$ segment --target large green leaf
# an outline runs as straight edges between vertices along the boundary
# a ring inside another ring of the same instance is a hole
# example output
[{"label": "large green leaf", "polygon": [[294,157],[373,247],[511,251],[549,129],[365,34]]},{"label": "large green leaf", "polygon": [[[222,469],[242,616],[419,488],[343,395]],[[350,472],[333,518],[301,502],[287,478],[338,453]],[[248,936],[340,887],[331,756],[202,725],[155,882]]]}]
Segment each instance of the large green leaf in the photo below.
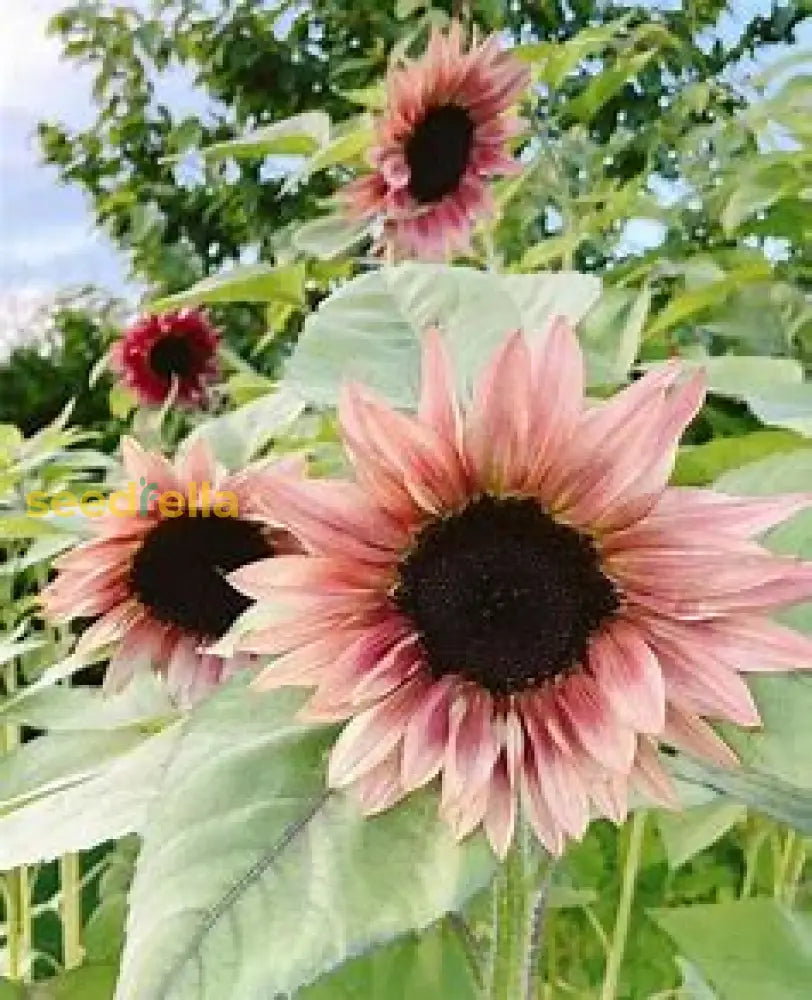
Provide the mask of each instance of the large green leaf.
[{"label": "large green leaf", "polygon": [[305,112],[260,128],[233,140],[213,144],[198,151],[207,161],[227,158],[262,157],[273,154],[293,154],[308,155],[328,143],[330,134],[330,118],[325,112],[316,110]]},{"label": "large green leaf", "polygon": [[807,1000],[812,982],[812,914],[789,911],[773,900],[754,899],[735,902],[654,910],[650,914],[657,923],[674,941],[681,952],[697,965],[722,1000]]},{"label": "large green leaf", "polygon": [[118,971],[114,964],[90,964],[64,972],[49,980],[33,985],[25,1000],[112,1000]]},{"label": "large green leaf", "polygon": [[638,354],[643,330],[651,303],[650,289],[644,287],[641,291],[625,289],[606,289],[599,300],[586,317],[582,325],[581,340],[590,362],[588,371],[589,381],[593,384],[601,383],[612,384],[624,381]]},{"label": "large green leaf", "polygon": [[12,811],[24,803],[33,801],[57,790],[74,786],[100,772],[113,760],[130,751],[143,741],[143,736],[132,731],[114,733],[92,732],[76,734],[47,734],[21,746],[0,758],[0,816]]},{"label": "large green leaf", "polygon": [[669,864],[672,869],[678,868],[705,849],[715,843],[737,823],[746,816],[746,807],[736,802],[720,801],[693,807],[679,812],[662,810],[657,813],[657,824]]},{"label": "large green leaf", "polygon": [[204,303],[258,302],[284,301],[298,306],[304,302],[305,269],[302,263],[274,266],[263,264],[237,267],[203,279],[185,291],[158,299],[148,304],[149,309],[157,312]]},{"label": "large green leaf", "polygon": [[203,439],[208,443],[217,460],[228,469],[239,470],[255,458],[273,437],[287,428],[303,411],[304,403],[296,393],[285,387],[279,387],[233,410],[199,425],[189,436],[189,440]]},{"label": "large green leaf", "polygon": [[24,688],[14,697],[4,702],[0,701],[0,721],[24,724],[40,729],[81,731],[110,730],[153,723],[174,716],[177,711],[170,698],[166,686],[150,673],[142,672],[137,674],[124,690],[107,696],[95,687],[56,685]]},{"label": "large green leaf", "polygon": [[479,835],[458,846],[438,817],[434,791],[413,795],[404,804],[374,819],[363,819],[350,797],[325,793],[325,756],[335,730],[306,728],[293,721],[301,695],[286,691],[267,696],[248,693],[239,686],[220,692],[189,718],[146,825],[131,894],[127,941],[116,1000],[245,1000],[290,993],[373,946],[428,925],[462,904],[489,881],[493,871],[493,856]]},{"label": "large green leaf", "polygon": [[[177,724],[163,732],[139,743],[131,750],[108,762],[94,774],[89,764],[90,777],[81,776],[75,781],[0,816],[0,871],[51,859],[65,853],[82,850],[142,829],[147,808],[157,791],[162,771],[166,767],[182,726]],[[115,746],[113,734],[108,733],[105,738]]]},{"label": "large green leaf", "polygon": [[419,936],[411,935],[349,962],[317,984],[298,993],[297,1000],[422,1000],[477,1000],[479,994],[460,938],[447,921]]},{"label": "large green leaf", "polygon": [[330,406],[336,402],[341,384],[348,379],[357,380],[385,394],[395,405],[413,406],[418,394],[420,342],[423,331],[433,325],[440,326],[448,339],[462,386],[466,386],[508,332],[522,327],[531,337],[543,334],[550,316],[559,313],[577,323],[597,299],[601,288],[597,278],[576,273],[504,275],[418,263],[410,263],[365,274],[344,285],[310,316],[287,370],[287,378],[309,401]]},{"label": "large green leaf", "polygon": [[332,259],[363,239],[369,231],[368,223],[349,219],[337,212],[306,222],[293,231],[291,239],[295,249],[300,253],[322,259]]},{"label": "large green leaf", "polygon": [[789,431],[781,430],[760,430],[737,437],[716,438],[702,445],[684,447],[679,450],[672,481],[676,485],[707,485],[725,473],[773,455],[797,452],[800,448],[812,446],[808,439]]},{"label": "large green leaf", "polygon": [[787,359],[728,355],[703,360],[700,364],[706,370],[709,390],[743,400],[763,423],[781,427],[812,436],[812,386],[804,382],[803,368],[797,361]]}]

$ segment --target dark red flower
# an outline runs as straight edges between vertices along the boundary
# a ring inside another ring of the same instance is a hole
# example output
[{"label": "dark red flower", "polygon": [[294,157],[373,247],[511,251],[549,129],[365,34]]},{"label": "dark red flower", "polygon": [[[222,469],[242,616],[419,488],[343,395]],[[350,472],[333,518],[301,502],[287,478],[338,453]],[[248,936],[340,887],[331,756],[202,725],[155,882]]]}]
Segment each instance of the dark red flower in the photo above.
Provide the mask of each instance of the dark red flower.
[{"label": "dark red flower", "polygon": [[176,400],[181,403],[199,406],[203,401],[207,386],[218,374],[217,350],[219,341],[218,333],[199,310],[186,309],[181,311],[143,317],[124,331],[111,353],[111,365],[142,403],[153,404],[163,403],[176,386]]}]

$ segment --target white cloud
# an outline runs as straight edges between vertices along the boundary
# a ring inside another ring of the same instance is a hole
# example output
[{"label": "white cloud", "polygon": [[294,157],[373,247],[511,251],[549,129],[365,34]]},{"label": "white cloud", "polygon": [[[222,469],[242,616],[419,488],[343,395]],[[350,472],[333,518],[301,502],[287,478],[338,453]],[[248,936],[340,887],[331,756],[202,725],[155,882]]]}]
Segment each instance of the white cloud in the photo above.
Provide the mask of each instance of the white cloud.
[{"label": "white cloud", "polygon": [[0,108],[24,110],[38,117],[66,113],[75,105],[78,94],[86,94],[86,73],[60,61],[61,45],[59,39],[47,35],[46,29],[49,18],[65,6],[62,0],[6,0],[3,6],[0,40]]}]

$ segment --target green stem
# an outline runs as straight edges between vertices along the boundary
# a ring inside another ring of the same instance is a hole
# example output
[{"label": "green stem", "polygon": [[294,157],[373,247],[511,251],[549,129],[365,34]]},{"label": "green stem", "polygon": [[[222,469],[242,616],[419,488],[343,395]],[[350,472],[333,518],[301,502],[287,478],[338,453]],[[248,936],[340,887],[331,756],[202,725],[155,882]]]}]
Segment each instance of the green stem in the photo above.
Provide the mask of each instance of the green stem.
[{"label": "green stem", "polygon": [[81,882],[80,855],[73,853],[63,855],[60,861],[61,887],[61,909],[63,944],[63,961],[66,969],[71,969],[81,965],[83,952],[81,941],[82,917],[81,910]]},{"label": "green stem", "polygon": [[538,996],[542,986],[541,965],[542,946],[548,921],[548,910],[549,892],[554,870],[553,862],[549,862],[544,867],[544,871],[539,885],[534,895],[529,920],[527,946],[524,977],[524,1000],[534,1000]]},{"label": "green stem", "polygon": [[604,979],[599,1000],[615,1000],[617,992],[619,975],[627,941],[636,880],[641,860],[646,818],[645,810],[640,810],[632,818],[628,847],[623,872],[621,890],[610,947],[607,959]]},{"label": "green stem", "polygon": [[[31,890],[28,867],[23,866],[6,874],[7,936],[7,957],[8,977],[13,980],[29,980],[31,971],[30,965],[31,945]],[[3,744],[2,749],[5,754],[15,750],[20,744],[20,727],[13,723],[7,723],[2,728]],[[6,696],[13,696],[17,689],[17,660],[12,660],[5,668],[4,675]]]},{"label": "green stem", "polygon": [[774,877],[774,898],[779,899],[784,895],[787,881],[787,874],[796,842],[796,833],[792,830],[788,830],[783,849],[776,857]]},{"label": "green stem", "polygon": [[523,830],[517,829],[512,846],[496,877],[493,893],[493,921],[494,927],[493,946],[488,997],[492,1000],[517,1000],[521,995],[526,948],[527,916],[528,909]]},{"label": "green stem", "polygon": [[751,895],[756,879],[759,855],[766,836],[764,829],[757,829],[750,836],[747,843],[745,858],[745,874],[739,897],[741,899],[747,899]]},{"label": "green stem", "polygon": [[808,844],[805,840],[799,839],[796,848],[796,854],[789,869],[785,896],[788,905],[792,906],[795,904],[798,887],[807,859]]}]

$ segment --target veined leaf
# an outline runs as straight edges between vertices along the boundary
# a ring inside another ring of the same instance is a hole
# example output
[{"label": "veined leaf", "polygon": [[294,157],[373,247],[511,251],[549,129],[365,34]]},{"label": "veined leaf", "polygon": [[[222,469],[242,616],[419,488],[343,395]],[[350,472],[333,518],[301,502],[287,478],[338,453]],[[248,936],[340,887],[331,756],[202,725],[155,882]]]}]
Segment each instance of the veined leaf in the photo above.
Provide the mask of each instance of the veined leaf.
[{"label": "veined leaf", "polygon": [[427,926],[462,904],[489,881],[495,867],[489,849],[478,835],[458,846],[438,815],[435,791],[419,793],[377,818],[364,819],[349,796],[325,793],[325,754],[334,737],[334,728],[305,728],[293,720],[302,698],[299,693],[252,694],[236,686],[219,692],[189,718],[145,828],[131,894],[126,946],[116,1000],[254,1000],[259,996],[287,995],[370,948]]},{"label": "veined leaf", "polygon": [[649,911],[652,918],[674,941],[679,949],[707,978],[721,1000],[807,1000],[812,979],[812,914],[793,912],[771,899],[753,899],[713,904],[696,904],[685,907]]},{"label": "veined leaf", "polygon": [[364,383],[384,394],[394,405],[413,406],[418,393],[420,348],[423,332],[432,325],[442,329],[455,360],[461,388],[466,388],[508,332],[521,328],[531,337],[543,336],[550,318],[559,313],[577,323],[599,297],[600,283],[596,277],[573,273],[505,275],[419,263],[410,263],[362,275],[341,287],[308,319],[286,373],[288,381],[308,400],[322,405],[335,405],[341,384],[348,379]]}]

